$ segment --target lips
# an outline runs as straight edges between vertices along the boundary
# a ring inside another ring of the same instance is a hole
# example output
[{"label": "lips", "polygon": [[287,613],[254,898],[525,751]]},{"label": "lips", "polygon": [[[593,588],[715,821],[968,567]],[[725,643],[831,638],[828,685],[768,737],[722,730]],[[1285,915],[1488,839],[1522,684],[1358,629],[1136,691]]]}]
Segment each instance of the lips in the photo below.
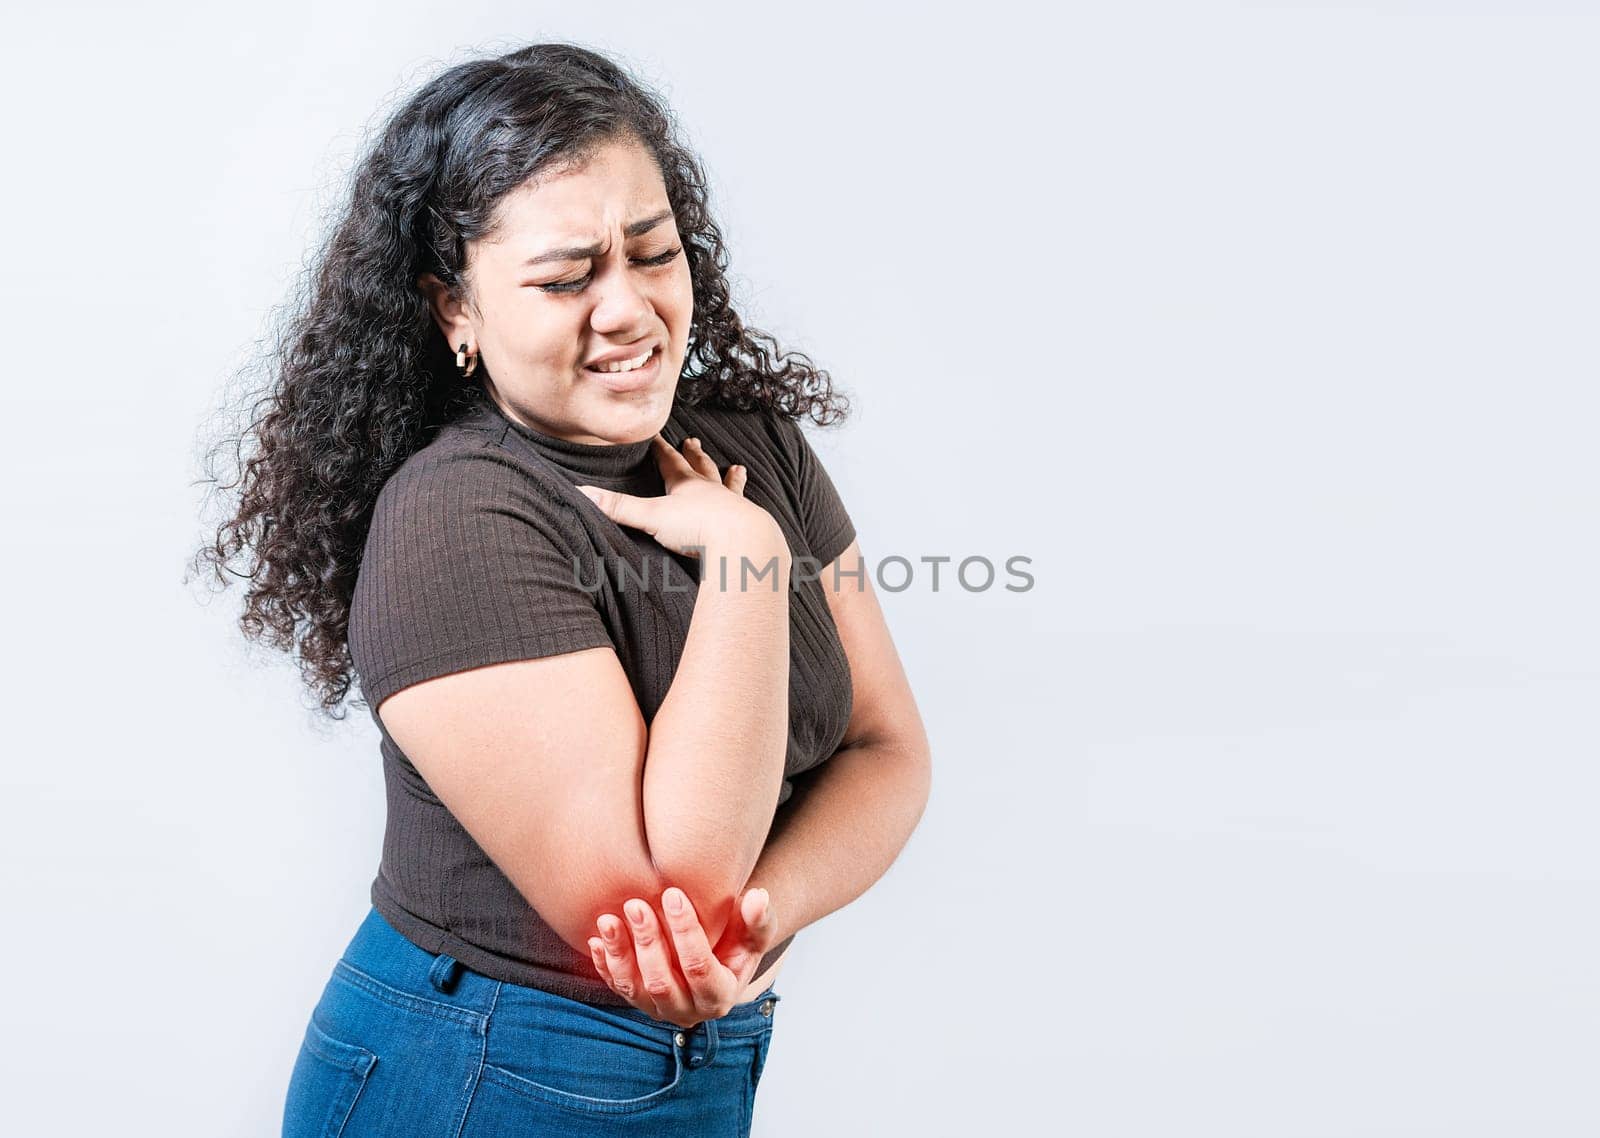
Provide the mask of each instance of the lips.
[{"label": "lips", "polygon": [[615,393],[635,391],[654,385],[661,373],[662,348],[658,345],[652,349],[649,359],[642,366],[628,371],[616,372],[598,371],[586,366],[582,370],[591,380]]},{"label": "lips", "polygon": [[604,365],[622,362],[638,358],[647,350],[656,351],[662,346],[657,342],[640,342],[625,348],[614,349],[586,361],[584,366],[591,369]]}]

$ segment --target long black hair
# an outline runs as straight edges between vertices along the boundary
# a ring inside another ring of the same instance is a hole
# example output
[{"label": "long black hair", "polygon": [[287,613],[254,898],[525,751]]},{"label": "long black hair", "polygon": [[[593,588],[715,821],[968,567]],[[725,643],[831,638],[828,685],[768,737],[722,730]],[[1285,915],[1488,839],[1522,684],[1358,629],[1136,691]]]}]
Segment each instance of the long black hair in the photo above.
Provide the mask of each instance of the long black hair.
[{"label": "long black hair", "polygon": [[[678,141],[675,123],[663,102],[606,56],[573,43],[539,43],[500,56],[460,63],[433,78],[391,114],[353,171],[347,204],[301,280],[265,356],[266,384],[253,400],[247,425],[221,441],[211,455],[231,447],[239,492],[236,510],[194,557],[194,568],[209,564],[224,585],[235,575],[250,581],[239,623],[246,637],[298,655],[304,680],[333,719],[354,682],[346,643],[349,608],[374,502],[385,480],[444,425],[487,397],[477,380],[463,378],[415,280],[428,270],[461,295],[468,243],[489,235],[500,199],[538,174],[580,164],[604,144],[633,140],[648,149],[660,169],[692,275],[694,312],[676,400],[743,410],[762,408],[825,426],[844,418],[850,403],[803,353],[781,352],[771,335],[746,326],[730,303],[725,245],[708,207],[708,183],[698,158]],[[243,574],[229,567],[243,554]]]}]

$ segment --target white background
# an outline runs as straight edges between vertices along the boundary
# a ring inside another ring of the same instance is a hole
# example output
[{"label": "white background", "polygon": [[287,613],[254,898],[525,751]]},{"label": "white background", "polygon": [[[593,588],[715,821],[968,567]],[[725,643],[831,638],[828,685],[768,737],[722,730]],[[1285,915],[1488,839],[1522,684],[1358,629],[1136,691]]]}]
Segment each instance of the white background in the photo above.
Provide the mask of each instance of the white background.
[{"label": "white background", "polygon": [[1600,1130],[1597,688],[1597,287],[1596,22],[1585,4],[1235,4],[928,7],[281,3],[264,6],[34,6],[6,35],[4,594],[9,599],[3,809],[6,1132],[18,1135],[273,1135],[306,1016],[367,903],[384,813],[375,731],[364,708],[335,723],[312,712],[290,659],[246,646],[233,623],[240,595],[183,583],[186,559],[206,536],[198,462],[226,383],[285,296],[368,128],[437,68],[539,38],[572,39],[613,53],[665,94],[711,173],[745,318],[826,366],[857,409],[843,429],[813,433],[869,555],[1032,557],[1033,590],[971,593],[924,575],[883,601],[934,743],[935,787],[921,827],[884,881],[796,939],[756,1113],[757,1136],[1059,1133],[1100,1137],[1587,1136]]}]

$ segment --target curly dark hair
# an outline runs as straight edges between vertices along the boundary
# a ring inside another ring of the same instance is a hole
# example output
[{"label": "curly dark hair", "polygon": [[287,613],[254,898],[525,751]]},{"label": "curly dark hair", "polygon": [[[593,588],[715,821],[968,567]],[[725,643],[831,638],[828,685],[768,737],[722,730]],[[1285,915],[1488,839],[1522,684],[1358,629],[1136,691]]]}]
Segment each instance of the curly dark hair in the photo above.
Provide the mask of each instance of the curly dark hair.
[{"label": "curly dark hair", "polygon": [[[246,637],[298,655],[303,679],[334,720],[354,681],[347,640],[349,608],[376,496],[388,477],[443,427],[488,397],[476,380],[464,380],[415,280],[429,270],[459,295],[469,292],[464,273],[468,243],[491,234],[497,204],[510,192],[542,173],[580,165],[604,144],[633,140],[648,149],[660,169],[692,274],[694,314],[675,402],[747,410],[759,408],[826,426],[845,418],[850,403],[803,353],[781,351],[771,335],[745,325],[730,302],[725,243],[710,213],[707,180],[697,157],[678,140],[675,122],[663,102],[608,57],[572,43],[543,43],[453,66],[433,78],[389,116],[351,175],[348,200],[293,293],[263,356],[268,383],[254,394],[246,425],[217,444],[206,464],[213,484],[215,453],[232,448],[238,507],[194,556],[192,569],[210,565],[225,587],[231,575],[250,579],[239,624]],[[237,574],[229,565],[247,549],[248,570]]]}]

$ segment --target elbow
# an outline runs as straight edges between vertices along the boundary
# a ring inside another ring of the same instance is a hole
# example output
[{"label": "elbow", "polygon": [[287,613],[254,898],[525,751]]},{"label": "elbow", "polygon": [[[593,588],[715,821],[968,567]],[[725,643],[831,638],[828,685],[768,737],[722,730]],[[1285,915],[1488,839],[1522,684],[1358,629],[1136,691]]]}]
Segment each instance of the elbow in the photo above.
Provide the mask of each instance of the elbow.
[{"label": "elbow", "polygon": [[720,904],[736,896],[754,868],[768,834],[770,823],[759,834],[743,833],[725,820],[690,816],[687,810],[679,810],[671,818],[658,814],[646,819],[646,842],[650,865],[659,883],[658,893],[672,884],[685,891],[700,913],[704,904]]},{"label": "elbow", "polygon": [[660,895],[668,882],[662,881],[642,843],[625,853],[619,848],[628,844],[619,840],[598,850],[566,845],[557,856],[540,861],[523,860],[510,864],[508,876],[543,922],[565,943],[584,957],[589,957],[589,939],[600,935],[599,919],[607,913],[627,923],[624,902],[637,897],[660,913]]},{"label": "elbow", "polygon": [[875,762],[889,763],[896,772],[906,797],[925,806],[931,793],[933,767],[930,744],[919,723],[915,730],[908,729],[897,733],[868,736],[854,741],[850,746],[872,750]]},{"label": "elbow", "polygon": [[659,883],[657,903],[660,891],[672,884],[685,891],[698,906],[703,898],[712,902],[732,897],[748,877],[753,865],[741,873],[734,857],[720,854],[692,856],[688,851],[675,852],[669,849],[653,850],[652,861]]},{"label": "elbow", "polygon": [[675,886],[685,893],[709,940],[715,944],[732,916],[738,897],[753,865],[740,872],[733,857],[676,854],[669,849],[653,850],[652,861],[658,880],[657,894],[650,900],[659,917],[662,912],[660,893],[670,886]]},{"label": "elbow", "polygon": [[916,805],[911,828],[920,823],[931,796],[932,778],[932,766],[931,753],[925,743],[920,747],[908,751],[905,757],[907,797]]},{"label": "elbow", "polygon": [[884,745],[886,754],[892,756],[900,781],[902,800],[912,813],[912,829],[920,822],[931,796],[932,780],[932,763],[931,750],[926,737],[919,732],[915,737]]},{"label": "elbow", "polygon": [[589,955],[589,938],[602,935],[598,920],[607,913],[628,925],[625,902],[635,898],[648,903],[660,916],[660,895],[666,884],[642,872],[626,878],[587,883],[551,904],[548,898],[545,908],[533,905],[543,921],[572,949],[585,957]]},{"label": "elbow", "polygon": [[921,805],[925,807],[931,793],[933,766],[930,741],[921,720],[918,716],[914,724],[914,729],[906,731],[899,749],[910,772],[907,776],[920,798]]}]

